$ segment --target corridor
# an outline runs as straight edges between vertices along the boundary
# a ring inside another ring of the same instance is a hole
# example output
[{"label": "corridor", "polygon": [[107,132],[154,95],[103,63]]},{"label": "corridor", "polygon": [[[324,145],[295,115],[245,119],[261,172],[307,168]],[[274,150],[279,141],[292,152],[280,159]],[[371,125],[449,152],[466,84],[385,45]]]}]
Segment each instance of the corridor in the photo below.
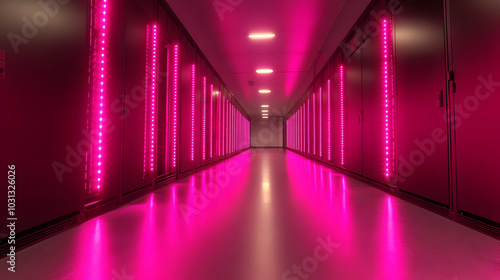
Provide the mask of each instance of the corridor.
[{"label": "corridor", "polygon": [[250,149],[238,155],[157,190],[118,209],[88,221],[78,226],[18,252],[18,271],[6,278],[6,269],[0,272],[0,279],[67,279],[78,280],[101,279],[243,280],[300,279],[446,279],[451,280],[500,279],[500,242],[483,234],[401,200],[323,165],[284,149]]}]

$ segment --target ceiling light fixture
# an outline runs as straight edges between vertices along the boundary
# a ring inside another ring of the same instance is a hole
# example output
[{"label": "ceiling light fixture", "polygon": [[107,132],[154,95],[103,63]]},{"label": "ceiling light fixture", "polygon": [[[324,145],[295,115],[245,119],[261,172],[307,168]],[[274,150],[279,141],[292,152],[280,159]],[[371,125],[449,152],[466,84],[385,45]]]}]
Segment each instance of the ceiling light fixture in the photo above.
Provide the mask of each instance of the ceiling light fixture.
[{"label": "ceiling light fixture", "polygon": [[269,108],[269,105],[261,105],[262,108]]},{"label": "ceiling light fixture", "polygon": [[271,93],[271,90],[265,89],[261,89],[263,90],[259,90],[259,93]]},{"label": "ceiling light fixture", "polygon": [[273,73],[273,70],[271,69],[258,69],[257,68],[256,73],[261,74],[268,74]]},{"label": "ceiling light fixture", "polygon": [[270,111],[268,110],[262,110],[262,113],[268,113]]},{"label": "ceiling light fixture", "polygon": [[271,33],[254,33],[247,36],[251,39],[270,39],[275,37],[275,34]]}]

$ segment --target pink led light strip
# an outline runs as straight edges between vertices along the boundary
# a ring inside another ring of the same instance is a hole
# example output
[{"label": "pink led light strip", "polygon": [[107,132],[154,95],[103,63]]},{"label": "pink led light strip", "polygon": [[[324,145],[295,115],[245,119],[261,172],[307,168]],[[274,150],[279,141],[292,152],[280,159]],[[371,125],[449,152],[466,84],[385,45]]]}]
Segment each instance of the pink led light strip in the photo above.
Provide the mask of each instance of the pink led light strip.
[{"label": "pink led light strip", "polygon": [[328,79],[327,84],[327,103],[328,101],[327,110],[328,110],[327,115],[328,134],[327,135],[328,139],[327,140],[328,147],[327,148],[327,157],[328,161],[331,161],[331,81],[332,80]]},{"label": "pink led light strip", "polygon": [[323,144],[322,133],[322,89],[320,86],[319,91],[319,142],[319,153],[320,159],[322,156],[322,148]]},{"label": "pink led light strip", "polygon": [[220,102],[218,102],[219,106],[218,107],[218,112],[217,117],[218,115],[218,139],[217,144],[218,156],[221,156],[221,119],[221,111],[222,97],[219,93],[218,98]]},{"label": "pink led light strip", "polygon": [[174,49],[174,64],[173,87],[173,144],[172,159],[172,163],[173,167],[176,167],[177,147],[177,114],[178,116],[177,110],[178,88],[178,75],[179,69],[178,65],[179,59],[179,46],[175,44]]},{"label": "pink led light strip", "polygon": [[152,75],[151,80],[152,78],[151,95],[151,136],[150,159],[150,171],[153,172],[154,170],[154,166],[155,144],[155,119],[156,111],[155,113],[156,97],[156,90],[157,84],[156,86],[157,68],[157,25],[153,25],[153,43],[152,66]]},{"label": "pink led light strip", "polygon": [[236,109],[233,104],[232,110],[233,114],[232,115],[232,141],[233,139],[232,147],[232,151],[234,152],[236,151],[236,147],[235,142],[236,144],[236,121],[235,123],[236,117]]},{"label": "pink led light strip", "polygon": [[313,128],[313,153],[315,156],[316,152],[316,97],[315,93],[313,93],[312,100],[312,104],[313,110],[312,114]]},{"label": "pink led light strip", "polygon": [[100,34],[98,41],[100,43],[100,47],[97,47],[97,57],[100,61],[100,68],[98,81],[99,87],[99,99],[97,103],[99,104],[98,110],[99,112],[98,122],[99,126],[98,135],[98,145],[97,168],[97,189],[100,189],[102,184],[103,148],[103,123],[104,111],[105,69],[106,71],[105,64],[106,40],[107,30],[106,32],[107,24],[106,20],[107,18],[107,0],[102,0],[101,13],[102,11],[101,19],[102,25],[97,24],[97,26],[101,26],[101,29],[98,34]]},{"label": "pink led light strip", "polygon": [[203,90],[202,88],[203,96],[203,119],[202,138],[202,143],[203,141],[202,150],[202,159],[205,160],[206,158],[206,108],[207,104],[206,89],[207,84],[206,81],[206,77],[203,77]]},{"label": "pink led light strip", "polygon": [[344,166],[345,162],[345,155],[344,134],[344,84],[344,68],[342,64],[340,67],[340,118],[341,138],[341,165]]},{"label": "pink led light strip", "polygon": [[392,87],[391,88],[392,82],[392,57],[390,49],[392,45],[392,33],[390,29],[390,21],[384,18],[383,23],[383,59],[384,67],[383,71],[384,81],[384,101],[385,123],[385,170],[385,177],[388,178],[389,177],[392,166],[390,166],[392,154],[392,152],[390,148],[392,140],[390,136],[391,131],[390,130],[390,102],[393,98]]},{"label": "pink led light strip", "polygon": [[233,138],[234,140],[233,133],[234,133],[233,128],[233,108],[232,104],[229,104],[229,153],[232,153],[233,149]]},{"label": "pink led light strip", "polygon": [[304,109],[304,105],[303,103],[300,109],[301,121],[301,149],[302,153],[305,153],[305,124]]},{"label": "pink led light strip", "polygon": [[149,62],[150,58],[149,53],[150,29],[150,25],[147,25],[146,36],[146,58],[145,65],[146,63],[145,75],[146,73],[145,82],[145,98],[144,110],[145,114],[144,119],[144,134],[143,167],[143,178],[146,174],[146,167],[148,159],[148,131],[148,114],[149,110],[148,103],[148,92],[149,88],[148,88],[150,72],[149,69]]},{"label": "pink led light strip", "polygon": [[193,63],[192,68],[192,89],[191,95],[192,93],[191,100],[191,161],[194,161],[194,155],[195,125],[195,66]]},{"label": "pink led light strip", "polygon": [[229,102],[226,98],[225,100],[225,104],[224,111],[223,116],[224,114],[224,154],[225,156],[228,152],[228,150],[229,144],[228,146],[229,130]]},{"label": "pink led light strip", "polygon": [[307,152],[308,154],[311,153],[311,122],[309,121],[309,117],[311,114],[311,106],[309,102],[309,99],[307,99],[306,117],[307,117],[306,125],[307,131],[307,142],[306,144],[307,148]]},{"label": "pink led light strip", "polygon": [[210,139],[209,143],[210,147],[209,151],[210,153],[210,158],[213,158],[213,92],[213,84],[211,84],[210,89]]},{"label": "pink led light strip", "polygon": [[235,119],[236,109],[233,104],[232,109],[232,152],[235,152],[235,146],[236,140],[235,142],[236,137],[235,130],[236,132],[235,125]]},{"label": "pink led light strip", "polygon": [[299,150],[300,136],[299,131],[300,133],[299,128],[299,111],[298,111],[296,112],[295,113],[295,150]]}]

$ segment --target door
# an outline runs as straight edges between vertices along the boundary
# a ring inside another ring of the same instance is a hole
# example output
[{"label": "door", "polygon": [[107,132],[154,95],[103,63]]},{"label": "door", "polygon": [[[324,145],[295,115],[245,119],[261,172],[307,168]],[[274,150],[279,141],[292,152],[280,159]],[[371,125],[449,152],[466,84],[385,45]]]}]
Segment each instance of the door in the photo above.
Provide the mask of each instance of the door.
[{"label": "door", "polygon": [[446,107],[438,103],[438,98],[446,88],[445,56],[443,6],[442,1],[406,1],[403,5],[405,10],[394,17],[394,38],[396,47],[395,52],[395,85],[397,98],[398,116],[398,136],[399,155],[397,159],[399,177],[397,181],[400,189],[445,205],[449,205],[448,166]]},{"label": "door", "polygon": [[363,159],[362,140],[363,136],[362,129],[363,116],[362,105],[362,52],[361,48],[359,48],[353,52],[351,56],[347,58],[345,80],[346,90],[347,116],[347,129],[346,146],[347,150],[346,157],[346,168],[350,171],[362,175],[363,167]]},{"label": "door", "polygon": [[453,68],[456,77],[455,110],[454,130],[456,134],[457,183],[457,209],[500,223],[500,210],[498,203],[500,196],[500,188],[498,182],[498,176],[500,152],[500,117],[498,111],[500,104],[500,96],[498,92],[500,88],[500,58],[498,51],[500,44],[500,36],[498,32],[498,27],[500,23],[500,2],[495,0],[481,0],[471,1],[457,0],[451,2],[451,20],[453,56]]}]

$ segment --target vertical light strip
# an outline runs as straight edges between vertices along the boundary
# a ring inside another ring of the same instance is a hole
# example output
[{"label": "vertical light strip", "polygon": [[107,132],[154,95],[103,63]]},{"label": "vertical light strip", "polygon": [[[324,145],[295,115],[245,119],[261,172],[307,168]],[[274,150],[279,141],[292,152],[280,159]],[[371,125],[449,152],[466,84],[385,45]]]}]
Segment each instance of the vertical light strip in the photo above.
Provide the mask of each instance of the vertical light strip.
[{"label": "vertical light strip", "polygon": [[295,148],[297,151],[298,143],[298,138],[299,136],[298,131],[299,133],[298,128],[298,111],[299,113],[298,109],[295,113],[296,118],[295,123],[295,133],[296,135],[295,134],[296,141]]},{"label": "vertical light strip", "polygon": [[322,148],[323,144],[322,131],[322,93],[322,89],[320,86],[319,91],[319,157],[322,158]]},{"label": "vertical light strip", "polygon": [[232,106],[228,99],[228,153],[229,155],[232,151]]},{"label": "vertical light strip", "polygon": [[221,153],[224,157],[225,153],[225,135],[226,131],[225,124],[225,111],[226,113],[225,106],[226,103],[225,96],[222,96],[222,102],[221,107],[222,111],[221,122],[222,133],[221,144]]},{"label": "vertical light strip", "polygon": [[[291,138],[293,134],[292,129],[293,131],[293,114],[287,121],[287,137],[291,137],[290,138],[289,141],[289,145],[286,145],[290,148],[293,148],[293,140]],[[287,139],[288,142],[288,138]]]},{"label": "vertical light strip", "polygon": [[291,148],[295,149],[295,115],[294,113],[290,119],[289,118],[290,124],[290,130],[291,144]]},{"label": "vertical light strip", "polygon": [[302,122],[303,124],[302,117],[302,107],[303,106],[299,107],[298,111],[299,127],[298,126],[299,132],[299,146],[298,150],[301,151],[302,151],[302,133]]},{"label": "vertical light strip", "polygon": [[233,116],[232,120],[233,124],[233,152],[236,152],[236,141],[237,137],[236,120],[236,106],[235,108],[233,104]]},{"label": "vertical light strip", "polygon": [[392,88],[392,50],[390,49],[392,46],[392,32],[390,27],[391,25],[389,19],[383,19],[383,66],[384,86],[383,90],[384,98],[384,105],[385,133],[385,148],[384,152],[385,156],[385,164],[384,173],[386,178],[388,178],[392,167],[391,165],[392,151],[389,146],[392,146],[392,139],[390,136],[391,132],[390,128],[391,124],[390,117],[390,112],[392,108],[390,106],[390,100],[391,102],[393,97]]},{"label": "vertical light strip", "polygon": [[192,67],[192,76],[191,83],[192,81],[191,96],[191,146],[191,161],[195,161],[194,160],[195,132],[195,64],[193,64]]},{"label": "vertical light strip", "polygon": [[178,89],[178,75],[179,69],[178,65],[179,61],[179,46],[175,44],[174,49],[174,66],[173,89],[173,143],[172,160],[172,164],[174,168],[176,167],[177,147],[177,111]]},{"label": "vertical light strip", "polygon": [[224,155],[228,154],[229,140],[228,142],[229,134],[229,100],[227,99],[225,100],[224,117],[224,125],[225,123],[224,129],[224,133],[225,137],[224,142]]},{"label": "vertical light strip", "polygon": [[306,143],[307,145],[306,133],[307,129],[306,128],[306,103],[302,104],[302,108],[300,109],[302,112],[302,149],[302,153],[306,154]]},{"label": "vertical light strip", "polygon": [[302,105],[299,109],[299,124],[300,144],[299,150],[302,152],[303,150],[303,115],[302,117],[303,112],[302,107],[303,107]]},{"label": "vertical light strip", "polygon": [[232,154],[234,147],[234,125],[233,127],[234,121],[234,107],[231,103],[230,105],[231,111],[231,115],[230,119],[231,123],[231,142],[230,150]]},{"label": "vertical light strip", "polygon": [[218,115],[217,113],[218,119],[218,131],[217,146],[218,156],[222,155],[221,154],[221,111],[222,97],[220,93],[218,95],[218,100],[221,102],[218,102]]},{"label": "vertical light strip", "polygon": [[157,78],[156,80],[157,74],[157,25],[153,25],[153,43],[152,60],[151,91],[151,117],[150,115],[151,121],[151,134],[150,142],[151,140],[150,155],[150,171],[153,172],[154,170],[155,142],[155,129],[156,131],[155,125],[156,107],[155,109],[156,103],[156,98]]},{"label": "vertical light strip", "polygon": [[328,124],[327,135],[328,139],[327,140],[328,147],[327,148],[327,157],[328,161],[331,161],[331,81],[332,80],[328,79],[327,84],[327,103],[328,101],[327,108],[327,126]]},{"label": "vertical light strip", "polygon": [[213,124],[213,93],[214,95],[213,87],[214,89],[213,84],[211,84],[210,89],[210,139],[209,143],[210,147],[209,149],[210,157],[211,160],[213,157],[213,135],[214,131]]},{"label": "vertical light strip", "polygon": [[232,149],[234,153],[236,150],[235,144],[236,142],[236,125],[235,127],[236,121],[235,123],[236,117],[236,106],[235,108],[233,104],[233,108],[232,113],[233,111],[232,118],[232,132],[233,138],[232,136],[233,142]]},{"label": "vertical light strip", "polygon": [[102,184],[103,151],[103,122],[104,112],[105,78],[106,65],[105,64],[106,43],[107,29],[107,0],[103,0],[101,10],[101,24],[103,25],[97,24],[101,27],[99,39],[100,45],[97,49],[97,56],[100,61],[100,68],[98,81],[99,94],[98,92],[99,100],[95,103],[100,104],[97,111],[99,112],[98,119],[98,137],[97,176],[96,174],[97,182],[97,189],[100,189]]},{"label": "vertical light strip", "polygon": [[342,64],[340,67],[340,116],[341,140],[341,165],[344,166],[345,162],[345,153],[344,134],[344,127],[345,123],[344,118],[344,68]]},{"label": "vertical light strip", "polygon": [[235,132],[234,127],[234,117],[235,109],[233,105],[231,103],[231,152],[234,152]]},{"label": "vertical light strip", "polygon": [[203,116],[202,139],[202,159],[205,160],[206,158],[206,117],[207,97],[206,86],[207,88],[206,78],[204,75],[203,80],[203,86],[202,90],[203,98]]},{"label": "vertical light strip", "polygon": [[313,154],[316,155],[316,100],[316,95],[317,94],[313,93],[312,100],[313,114],[312,118],[313,122]]},{"label": "vertical light strip", "polygon": [[299,115],[299,111],[297,110],[295,114],[295,149],[298,150],[299,150],[299,142],[300,133],[299,126],[300,122]]},{"label": "vertical light strip", "polygon": [[302,106],[300,106],[299,109],[298,113],[299,125],[299,147],[298,149],[301,153],[303,150],[303,118],[302,114],[303,114]]},{"label": "vertical light strip", "polygon": [[289,149],[290,147],[290,129],[289,131],[290,127],[290,120],[289,118],[286,122],[286,129],[287,127],[286,134],[286,145]]},{"label": "vertical light strip", "polygon": [[308,154],[311,153],[311,122],[309,121],[311,113],[311,104],[309,103],[309,99],[307,99],[307,111],[306,113],[307,119],[306,123],[307,127],[307,152]]},{"label": "vertical light strip", "polygon": [[146,56],[145,67],[146,65],[145,72],[145,89],[144,94],[145,94],[144,98],[145,102],[144,107],[144,136],[143,159],[143,178],[146,174],[146,168],[148,160],[148,148],[149,144],[148,139],[148,130],[149,132],[148,119],[149,121],[148,114],[149,110],[148,103],[148,95],[150,74],[149,63],[150,59],[149,52],[150,30],[150,27],[151,26],[147,25],[146,32]]}]

